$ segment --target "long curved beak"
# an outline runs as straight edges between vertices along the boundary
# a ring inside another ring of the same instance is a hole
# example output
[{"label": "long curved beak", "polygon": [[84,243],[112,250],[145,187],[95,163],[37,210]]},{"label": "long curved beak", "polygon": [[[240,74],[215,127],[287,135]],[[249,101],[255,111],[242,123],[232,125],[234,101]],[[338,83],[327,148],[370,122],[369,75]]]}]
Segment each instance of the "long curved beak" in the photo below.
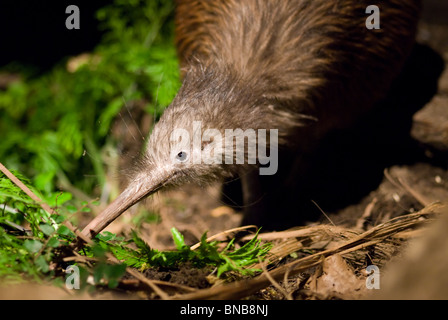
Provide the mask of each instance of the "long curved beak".
[{"label": "long curved beak", "polygon": [[82,232],[87,237],[93,238],[129,208],[148,196],[158,191],[165,183],[169,179],[160,179],[163,180],[152,184],[149,180],[153,180],[146,176],[135,180],[129,184],[129,185],[125,190],[96,217],[84,228]]}]

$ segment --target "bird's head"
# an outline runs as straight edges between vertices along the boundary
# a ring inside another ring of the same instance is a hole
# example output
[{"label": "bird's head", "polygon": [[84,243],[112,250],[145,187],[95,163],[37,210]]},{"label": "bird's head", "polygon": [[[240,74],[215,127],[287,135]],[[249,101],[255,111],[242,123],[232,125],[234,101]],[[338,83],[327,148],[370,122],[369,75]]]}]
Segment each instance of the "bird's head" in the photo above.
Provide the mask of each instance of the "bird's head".
[{"label": "bird's head", "polygon": [[260,174],[275,174],[278,164],[277,152],[278,140],[278,127],[286,127],[296,123],[288,117],[288,113],[276,109],[276,105],[240,78],[232,76],[230,72],[216,72],[216,68],[210,69],[199,68],[188,74],[178,94],[154,127],[149,139],[144,155],[140,160],[127,187],[104,211],[85,227],[83,233],[88,236],[94,236],[130,207],[146,197],[164,188],[180,185],[189,182],[205,183],[231,176],[247,167],[266,166],[260,169]]},{"label": "bird's head", "polygon": [[[187,77],[177,96],[163,114],[152,130],[144,153],[133,171],[127,187],[106,209],[86,226],[82,233],[88,236],[94,236],[102,230],[130,207],[150,195],[164,188],[180,185],[189,182],[207,183],[232,174],[241,163],[241,159],[236,159],[238,146],[234,142],[247,132],[240,129],[241,125],[247,125],[247,114],[238,115],[243,121],[230,114],[237,104],[248,103],[235,96],[236,89],[231,86],[225,89],[223,82],[215,83],[211,80]],[[228,140],[232,142],[232,146],[226,149],[226,132]],[[230,140],[228,129],[232,131],[233,135]],[[243,152],[243,158],[247,159],[247,152]]]}]

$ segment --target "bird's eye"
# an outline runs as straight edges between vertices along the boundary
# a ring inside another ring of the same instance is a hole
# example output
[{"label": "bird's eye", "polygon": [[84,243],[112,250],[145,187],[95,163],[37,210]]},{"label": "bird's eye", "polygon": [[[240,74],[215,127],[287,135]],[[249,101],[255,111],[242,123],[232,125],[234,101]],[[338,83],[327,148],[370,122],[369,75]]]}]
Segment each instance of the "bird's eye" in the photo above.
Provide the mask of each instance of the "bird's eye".
[{"label": "bird's eye", "polygon": [[188,160],[188,153],[184,151],[179,152],[176,156],[176,160],[180,162],[184,162]]}]

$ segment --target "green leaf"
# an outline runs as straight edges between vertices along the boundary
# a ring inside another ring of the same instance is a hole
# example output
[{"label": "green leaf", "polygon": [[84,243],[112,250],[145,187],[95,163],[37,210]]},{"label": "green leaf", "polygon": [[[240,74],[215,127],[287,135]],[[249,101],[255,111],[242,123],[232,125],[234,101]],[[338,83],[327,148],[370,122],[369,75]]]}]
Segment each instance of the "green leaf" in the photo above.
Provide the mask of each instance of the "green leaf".
[{"label": "green leaf", "polygon": [[171,231],[173,239],[178,250],[183,250],[186,246],[185,242],[184,241],[184,237],[175,227],[171,228]]},{"label": "green leaf", "polygon": [[116,264],[112,265],[109,265],[105,273],[106,279],[108,280],[108,284],[109,288],[115,288],[118,284],[118,282],[124,274],[125,274],[127,265],[125,264]]},{"label": "green leaf", "polygon": [[125,274],[127,265],[125,264],[115,264],[111,265],[103,263],[99,263],[95,268],[94,273],[94,279],[95,283],[100,284],[102,279],[106,280],[108,284],[109,288],[115,288],[118,284],[121,277]]},{"label": "green leaf", "polygon": [[48,246],[54,248],[58,247],[60,245],[60,241],[57,238],[53,237],[48,241]]},{"label": "green leaf", "polygon": [[45,256],[40,255],[36,260],[36,264],[41,271],[45,273],[49,271],[49,266],[47,262],[44,257]]},{"label": "green leaf", "polygon": [[52,235],[55,231],[55,229],[51,226],[47,224],[40,224],[40,226],[39,226],[41,230],[44,234],[48,236]]},{"label": "green leaf", "polygon": [[76,238],[75,234],[67,227],[64,225],[60,225],[57,231],[57,234],[68,239],[72,240]]},{"label": "green leaf", "polygon": [[58,193],[53,193],[50,197],[46,197],[46,203],[52,207],[60,206],[72,199],[72,194],[67,192],[56,192]]},{"label": "green leaf", "polygon": [[78,210],[76,206],[70,205],[69,205],[65,206],[65,207],[69,213],[74,213],[78,212]]},{"label": "green leaf", "polygon": [[32,240],[28,239],[24,241],[24,247],[31,253],[35,253],[39,252],[43,245],[40,241],[36,240]]},{"label": "green leaf", "polygon": [[62,225],[58,228],[57,233],[60,235],[67,236],[72,234],[71,230],[67,227],[64,225]]},{"label": "green leaf", "polygon": [[107,248],[101,246],[101,244],[97,244],[93,246],[92,251],[93,255],[98,258],[104,258],[106,254],[107,250]]},{"label": "green leaf", "polygon": [[114,240],[116,237],[116,235],[108,231],[104,231],[103,233],[99,234],[96,235],[96,238],[102,241],[104,241],[106,242]]},{"label": "green leaf", "polygon": [[57,223],[59,224],[64,222],[67,219],[63,216],[58,214],[52,214],[50,217]]}]

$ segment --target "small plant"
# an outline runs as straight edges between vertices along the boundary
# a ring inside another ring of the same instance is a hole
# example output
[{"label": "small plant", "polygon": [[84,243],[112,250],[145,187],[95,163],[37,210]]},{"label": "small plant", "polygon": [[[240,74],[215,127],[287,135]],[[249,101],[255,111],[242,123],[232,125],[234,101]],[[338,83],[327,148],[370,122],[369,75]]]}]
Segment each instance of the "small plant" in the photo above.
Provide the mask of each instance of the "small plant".
[{"label": "small plant", "polygon": [[[253,239],[240,248],[235,249],[234,243],[234,239],[221,251],[219,251],[217,241],[211,242],[207,242],[207,232],[201,238],[201,244],[197,250],[191,250],[190,246],[185,244],[183,235],[176,229],[171,229],[173,239],[176,246],[177,250],[173,251],[160,251],[150,248],[133,230],[131,241],[126,241],[109,232],[106,232],[97,236],[96,240],[99,246],[105,250],[109,250],[121,261],[127,265],[142,270],[152,267],[158,267],[173,268],[178,266],[183,263],[189,263],[196,267],[201,268],[207,266],[212,266],[217,268],[217,276],[219,277],[227,272],[236,272],[243,275],[251,275],[260,270],[248,268],[247,267],[256,263],[265,256],[271,248],[270,244],[261,245],[261,241],[257,238],[258,232]],[[129,247],[129,244],[134,244],[137,248],[136,250]]]}]

